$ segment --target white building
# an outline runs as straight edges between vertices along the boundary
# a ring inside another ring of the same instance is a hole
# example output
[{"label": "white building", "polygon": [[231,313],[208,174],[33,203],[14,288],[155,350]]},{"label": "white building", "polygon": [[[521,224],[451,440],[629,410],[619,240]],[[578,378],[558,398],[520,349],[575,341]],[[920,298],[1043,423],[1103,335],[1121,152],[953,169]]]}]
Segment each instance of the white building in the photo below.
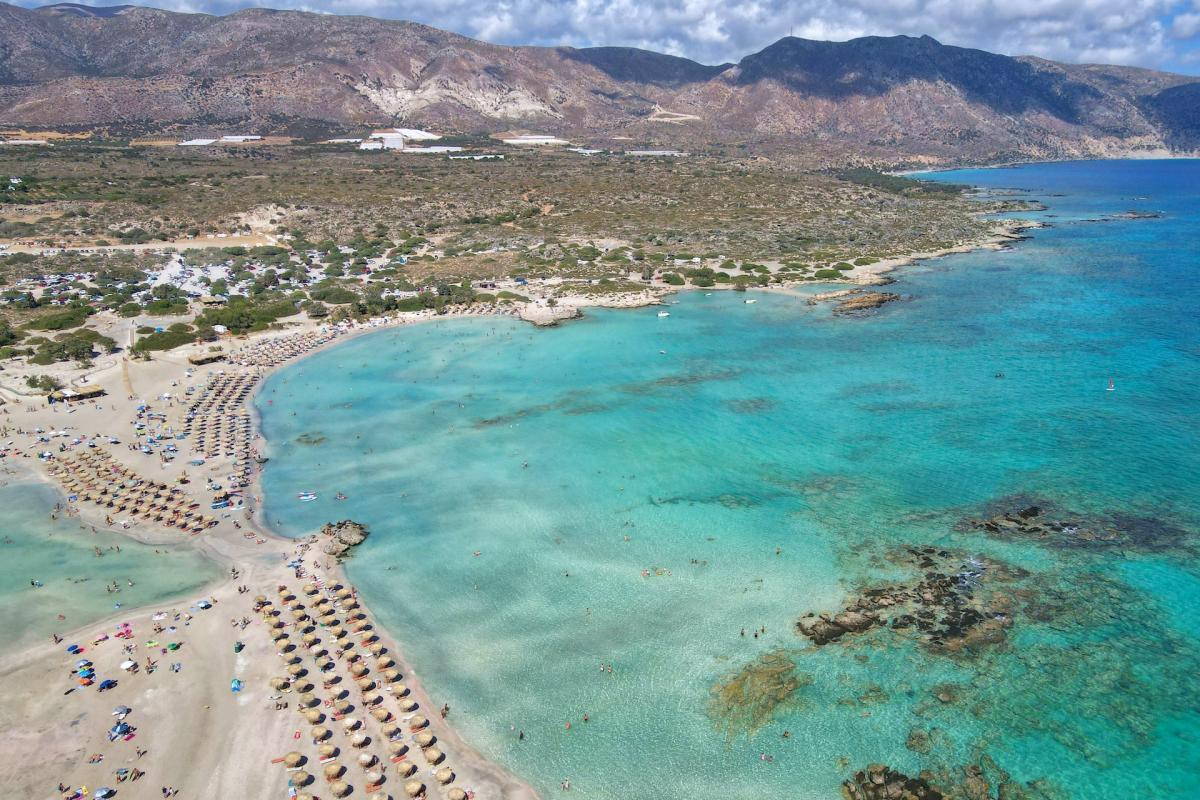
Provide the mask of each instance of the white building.
[{"label": "white building", "polygon": [[210,138],[198,138],[183,141],[178,143],[178,146],[209,146],[215,144],[217,140]]},{"label": "white building", "polygon": [[505,144],[514,145],[537,146],[556,146],[569,144],[568,141],[551,135],[533,134],[523,134],[515,137],[501,139]]}]

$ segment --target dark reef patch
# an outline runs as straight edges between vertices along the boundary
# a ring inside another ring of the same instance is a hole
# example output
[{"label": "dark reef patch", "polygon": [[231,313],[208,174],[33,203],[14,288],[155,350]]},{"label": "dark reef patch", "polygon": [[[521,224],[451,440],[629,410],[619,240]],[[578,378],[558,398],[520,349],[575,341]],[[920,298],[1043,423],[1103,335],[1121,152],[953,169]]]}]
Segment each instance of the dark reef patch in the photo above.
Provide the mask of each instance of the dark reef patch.
[{"label": "dark reef patch", "polygon": [[729,509],[746,509],[760,506],[762,501],[758,498],[747,494],[729,493],[720,494],[706,497],[690,496],[652,497],[649,501],[651,506],[676,505],[720,505]]},{"label": "dark reef patch", "polygon": [[309,446],[313,446],[322,444],[327,440],[325,435],[317,431],[303,433],[294,440],[298,444]]},{"label": "dark reef patch", "polygon": [[1095,550],[1124,549],[1151,552],[1192,550],[1195,537],[1192,532],[1173,522],[1160,518],[1124,512],[1091,515],[1061,508],[1052,501],[1027,495],[1020,495],[990,504],[982,517],[964,517],[957,526],[961,530],[978,530],[1000,539],[1028,540],[1053,548],[1075,548]]},{"label": "dark reef patch", "polygon": [[649,395],[660,394],[672,389],[700,385],[711,382],[735,380],[743,374],[743,370],[737,369],[722,369],[705,372],[699,372],[670,375],[648,381],[627,384],[618,387],[619,391],[629,394],[642,395]]},{"label": "dark reef patch", "polygon": [[774,409],[778,404],[774,399],[767,397],[752,397],[748,398],[727,401],[725,404],[729,409],[739,414],[758,414],[767,412]]}]

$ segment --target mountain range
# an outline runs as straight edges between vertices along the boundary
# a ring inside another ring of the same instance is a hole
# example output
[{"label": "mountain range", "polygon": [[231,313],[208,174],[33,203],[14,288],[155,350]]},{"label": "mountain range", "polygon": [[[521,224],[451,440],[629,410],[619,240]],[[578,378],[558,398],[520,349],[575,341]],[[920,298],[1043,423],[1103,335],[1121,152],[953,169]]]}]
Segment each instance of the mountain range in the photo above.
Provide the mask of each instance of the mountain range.
[{"label": "mountain range", "polygon": [[464,134],[523,128],[598,143],[617,137],[671,145],[751,144],[936,161],[1101,156],[1200,150],[1200,78],[1131,67],[1068,64],[944,45],[929,37],[866,37],[840,43],[786,37],[734,64],[706,65],[674,56],[623,47],[529,47],[493,45],[413,22],[254,9],[223,16],[178,13],[136,6],[92,7],[64,3],[32,10],[0,3],[0,120],[11,126],[138,133],[208,129],[254,133],[322,134],[396,123]]}]

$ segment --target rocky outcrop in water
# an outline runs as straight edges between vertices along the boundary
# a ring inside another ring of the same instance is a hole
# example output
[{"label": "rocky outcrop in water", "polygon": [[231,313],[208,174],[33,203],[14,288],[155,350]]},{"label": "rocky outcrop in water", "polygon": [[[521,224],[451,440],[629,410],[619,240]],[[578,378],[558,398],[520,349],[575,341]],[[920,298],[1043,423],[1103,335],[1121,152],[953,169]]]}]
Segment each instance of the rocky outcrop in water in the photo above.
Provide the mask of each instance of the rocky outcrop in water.
[{"label": "rocky outcrop in water", "polygon": [[340,559],[346,557],[350,549],[364,542],[368,535],[368,530],[362,524],[349,520],[343,520],[336,523],[328,523],[321,528],[320,535],[327,538],[322,547],[324,553],[335,556]]},{"label": "rocky outcrop in water", "polygon": [[895,558],[925,572],[914,582],[868,588],[837,614],[807,614],[796,621],[796,631],[818,645],[825,645],[852,634],[860,634],[878,627],[896,631],[915,630],[927,646],[947,652],[971,650],[1002,642],[1012,622],[1010,600],[998,591],[984,590],[984,581],[1005,582],[1024,573],[989,559],[971,558],[945,550],[927,547],[906,549]]},{"label": "rocky outcrop in water", "polygon": [[925,777],[914,778],[881,764],[872,764],[856,773],[852,779],[842,782],[841,795],[844,800],[941,800],[947,795],[930,784]]},{"label": "rocky outcrop in water", "polygon": [[849,297],[841,301],[834,309],[834,313],[843,315],[860,313],[876,309],[886,304],[901,299],[898,294],[883,292],[867,292]]}]

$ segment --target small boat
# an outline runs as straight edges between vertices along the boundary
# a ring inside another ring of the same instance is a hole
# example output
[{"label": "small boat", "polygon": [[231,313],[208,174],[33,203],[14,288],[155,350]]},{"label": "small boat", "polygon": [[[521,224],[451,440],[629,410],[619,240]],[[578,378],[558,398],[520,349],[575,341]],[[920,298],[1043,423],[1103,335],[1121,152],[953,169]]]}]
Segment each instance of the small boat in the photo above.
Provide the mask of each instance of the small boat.
[{"label": "small boat", "polygon": [[340,492],[338,492],[335,496],[335,500],[342,501],[346,500],[347,496],[344,494]]},{"label": "small boat", "polygon": [[755,299],[748,299],[743,301],[746,304],[753,304],[757,302]]},{"label": "small boat", "polygon": [[1106,391],[1110,391],[1115,391],[1115,385],[1114,380],[1110,377]]},{"label": "small boat", "polygon": [[659,312],[657,316],[661,318],[670,316],[670,312],[664,310]]},{"label": "small boat", "polygon": [[314,492],[301,492],[297,494],[297,499],[303,502],[308,502],[313,501],[317,499],[317,494]]}]

